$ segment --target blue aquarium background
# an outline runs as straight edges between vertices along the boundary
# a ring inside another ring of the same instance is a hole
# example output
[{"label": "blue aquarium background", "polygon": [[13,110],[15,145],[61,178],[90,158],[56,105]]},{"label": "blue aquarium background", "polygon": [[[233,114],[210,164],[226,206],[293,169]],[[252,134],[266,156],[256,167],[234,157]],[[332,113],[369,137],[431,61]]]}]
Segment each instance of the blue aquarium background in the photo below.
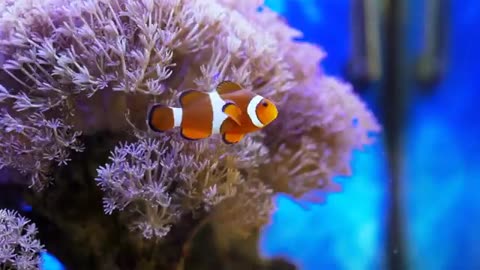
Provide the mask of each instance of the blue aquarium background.
[{"label": "blue aquarium background", "polygon": [[[446,72],[428,94],[414,94],[422,90],[414,88],[408,105],[403,154],[406,162],[403,170],[401,198],[406,258],[409,270],[480,269],[480,197],[477,193],[480,189],[480,125],[478,121],[478,71],[480,40],[480,2],[473,0],[458,1],[450,1],[448,39],[448,60]],[[308,205],[284,196],[277,196],[278,211],[273,216],[271,224],[264,229],[260,245],[262,254],[267,257],[286,257],[304,270],[332,269],[337,270],[366,270],[387,269],[385,262],[388,255],[397,251],[387,249],[386,239],[389,192],[387,188],[390,180],[386,172],[387,162],[383,135],[376,138],[376,144],[354,153],[352,177],[337,178],[343,188],[342,192],[328,196],[326,203],[319,205]],[[351,29],[350,24],[351,0],[267,0],[267,5],[279,12],[295,27],[303,30],[305,40],[319,44],[329,53],[322,65],[327,73],[346,79],[345,66],[349,58]],[[422,33],[422,7],[425,1],[410,1],[408,25],[408,53],[415,56]],[[43,270],[63,270],[61,263],[49,254],[44,254]],[[372,108],[379,107],[367,89],[361,93]]]},{"label": "blue aquarium background", "polygon": [[[473,0],[449,1],[448,21],[446,71],[437,85],[422,94],[423,88],[412,89],[407,111],[407,121],[405,125],[403,151],[405,162],[402,174],[402,204],[406,259],[408,268],[414,270],[480,269],[480,196],[476,195],[480,187],[480,125],[478,121],[479,112],[477,102],[480,87],[478,83],[478,72],[480,36],[480,2]],[[325,204],[303,208],[289,198],[277,197],[279,209],[275,214],[271,225],[265,229],[261,244],[262,252],[267,256],[284,256],[291,259],[304,270],[330,269],[347,270],[363,270],[386,269],[385,262],[387,254],[395,251],[386,249],[386,223],[389,179],[386,172],[386,157],[383,136],[379,136],[375,145],[354,154],[352,177],[337,179],[342,183],[343,191],[329,196]],[[283,14],[292,25],[304,31],[304,39],[319,44],[327,51],[328,55],[322,66],[328,73],[347,79],[344,72],[351,46],[351,10],[352,0],[269,0],[268,5]],[[411,58],[417,54],[423,32],[425,0],[419,1],[409,1],[407,25],[407,53]],[[372,108],[379,107],[366,89],[362,94]]]},{"label": "blue aquarium background", "polygon": [[[273,217],[272,224],[266,227],[260,244],[262,253],[267,257],[281,256],[289,259],[301,269],[307,270],[329,269],[364,270],[384,269],[385,251],[385,217],[386,183],[387,179],[385,157],[383,146],[383,135],[376,136],[376,143],[360,151],[355,152],[352,165],[353,177],[344,177],[336,179],[342,186],[342,192],[329,195],[325,204],[305,206],[285,196],[278,196],[277,201],[278,209]],[[301,29],[304,33],[304,39],[319,45],[327,52],[327,57],[321,64],[326,73],[347,80],[345,73],[347,63],[349,59],[351,31],[351,0],[270,0],[265,3],[284,16],[292,26]],[[369,107],[375,107],[375,103],[369,102]],[[370,97],[367,93],[365,100]]]}]

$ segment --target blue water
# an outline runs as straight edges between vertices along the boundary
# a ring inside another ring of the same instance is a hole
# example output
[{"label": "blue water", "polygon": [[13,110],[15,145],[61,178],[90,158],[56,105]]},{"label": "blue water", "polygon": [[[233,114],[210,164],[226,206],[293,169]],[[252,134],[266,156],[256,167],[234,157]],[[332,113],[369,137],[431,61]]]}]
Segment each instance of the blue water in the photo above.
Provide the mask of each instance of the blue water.
[{"label": "blue water", "polygon": [[381,269],[382,259],[381,253],[383,242],[383,237],[380,232],[384,230],[383,219],[384,208],[382,204],[385,197],[384,185],[383,181],[385,177],[383,153],[380,144],[366,148],[364,152],[356,152],[354,156],[353,172],[354,176],[350,178],[337,178],[337,182],[343,184],[343,192],[329,195],[325,204],[317,205],[311,205],[306,209],[285,196],[277,196],[277,204],[279,209],[273,216],[272,225],[266,228],[261,241],[261,247],[265,256],[282,256],[291,259],[303,269]]},{"label": "blue water", "polygon": [[480,23],[480,5],[478,1],[468,0],[464,1],[451,1],[451,15],[452,19],[449,54],[449,66],[447,74],[441,84],[436,88],[433,96],[416,97],[415,105],[410,115],[411,119],[408,131],[409,139],[407,146],[408,151],[407,184],[404,198],[406,203],[407,219],[409,223],[410,262],[417,269],[480,269],[480,259],[476,258],[480,254],[478,229],[480,225],[480,200],[476,193],[480,186],[480,125],[478,121],[478,111],[475,99],[480,89],[477,82],[478,72],[480,36],[478,30]]},{"label": "blue water", "polygon": [[[477,121],[479,114],[473,101],[480,87],[476,81],[480,59],[479,48],[480,5],[476,0],[452,1],[451,12],[452,18],[448,70],[440,85],[435,88],[433,94],[428,96],[414,95],[408,115],[410,119],[406,129],[406,161],[404,185],[404,197],[405,223],[409,268],[419,270],[480,269],[480,259],[474,258],[480,254],[478,229],[480,225],[480,201],[475,193],[480,187],[480,125]],[[329,196],[326,205],[316,206],[309,210],[302,209],[286,197],[278,197],[279,210],[274,216],[272,225],[266,228],[261,244],[262,252],[268,256],[286,256],[304,269],[333,269],[344,270],[381,269],[381,261],[384,257],[383,247],[384,217],[382,206],[386,197],[385,189],[386,177],[382,171],[384,164],[382,144],[380,143],[361,153],[356,153],[353,161],[354,177],[341,180],[345,192]],[[284,13],[291,24],[305,31],[305,39],[317,43],[326,49],[329,56],[322,65],[329,74],[343,76],[343,66],[348,58],[349,35],[349,0],[288,1],[271,0],[267,2],[271,7]],[[412,15],[408,23],[410,40],[408,48],[413,56],[419,47],[422,1],[412,0]],[[313,7],[320,18],[316,19],[308,15],[308,6]]]},{"label": "blue water", "polygon": [[[279,209],[273,216],[272,224],[266,227],[261,242],[261,251],[267,257],[280,256],[288,258],[303,269],[337,269],[368,270],[381,269],[383,264],[384,226],[385,208],[385,167],[382,137],[378,137],[376,144],[354,153],[353,164],[353,177],[335,179],[344,186],[341,193],[329,195],[325,204],[303,208],[286,196],[277,196],[277,202]],[[272,1],[265,1],[272,9],[283,13],[290,24],[304,32],[304,40],[316,43],[326,50],[328,57],[323,61],[322,66],[328,74],[343,78],[349,52],[350,28],[349,1],[342,0],[302,1]]]},{"label": "blue water", "polygon": [[65,269],[61,262],[55,257],[51,254],[47,252],[43,252],[42,254],[41,252],[41,258],[42,262],[41,267],[42,270],[63,270]]}]

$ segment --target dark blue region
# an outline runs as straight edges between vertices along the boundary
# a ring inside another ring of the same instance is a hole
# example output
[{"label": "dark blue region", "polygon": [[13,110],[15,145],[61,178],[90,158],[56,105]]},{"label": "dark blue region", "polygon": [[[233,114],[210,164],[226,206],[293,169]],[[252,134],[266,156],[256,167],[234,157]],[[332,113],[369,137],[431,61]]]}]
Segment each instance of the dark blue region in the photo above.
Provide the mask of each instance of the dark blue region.
[{"label": "dark blue region", "polygon": [[[403,186],[404,224],[409,269],[420,270],[480,269],[480,233],[480,197],[476,194],[480,188],[480,130],[478,105],[475,99],[479,95],[478,71],[480,40],[480,2],[474,0],[450,1],[449,15],[442,19],[451,19],[448,34],[448,59],[446,72],[439,83],[427,92],[419,87],[413,87],[406,128],[405,156],[406,162]],[[388,180],[384,173],[385,157],[381,139],[378,144],[356,153],[353,162],[353,177],[341,180],[344,189],[342,193],[329,196],[326,204],[303,209],[294,201],[282,195],[278,199],[279,210],[274,214],[272,223],[265,229],[261,245],[264,254],[270,256],[283,256],[289,258],[303,269],[384,269],[384,207],[386,197],[385,185]],[[284,15],[290,24],[304,32],[304,40],[318,44],[326,50],[329,55],[322,65],[328,74],[344,77],[344,68],[348,60],[350,36],[349,0],[270,0],[267,4]],[[421,48],[424,1],[410,0],[407,49],[410,58],[414,58]],[[375,108],[379,105],[371,102]]]}]

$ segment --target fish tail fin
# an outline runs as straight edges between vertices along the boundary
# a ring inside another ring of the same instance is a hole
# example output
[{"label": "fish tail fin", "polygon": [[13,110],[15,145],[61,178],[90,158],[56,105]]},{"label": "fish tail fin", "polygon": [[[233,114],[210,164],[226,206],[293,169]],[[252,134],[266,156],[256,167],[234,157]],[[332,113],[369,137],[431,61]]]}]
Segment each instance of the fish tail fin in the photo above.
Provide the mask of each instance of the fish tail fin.
[{"label": "fish tail fin", "polygon": [[155,104],[149,109],[147,117],[148,126],[155,132],[164,132],[174,128],[180,126],[182,117],[182,109],[159,104]]}]

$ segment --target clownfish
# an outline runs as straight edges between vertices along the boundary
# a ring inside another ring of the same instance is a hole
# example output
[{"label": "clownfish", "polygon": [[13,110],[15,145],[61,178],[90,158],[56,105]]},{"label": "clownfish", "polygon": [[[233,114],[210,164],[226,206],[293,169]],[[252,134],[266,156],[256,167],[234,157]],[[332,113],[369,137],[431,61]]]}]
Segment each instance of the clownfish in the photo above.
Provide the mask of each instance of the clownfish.
[{"label": "clownfish", "polygon": [[151,106],[147,113],[147,123],[151,130],[158,132],[164,132],[179,127],[181,136],[186,139],[191,140],[197,140],[206,138],[216,134],[221,134],[223,141],[228,144],[238,143],[248,133],[254,132],[266,126],[276,119],[278,115],[278,111],[274,103],[270,100],[254,93],[251,90],[244,88],[238,84],[230,81],[222,81],[214,90],[207,92],[192,89],[182,92],[179,97],[179,101],[180,107],[174,107],[158,104]]}]

